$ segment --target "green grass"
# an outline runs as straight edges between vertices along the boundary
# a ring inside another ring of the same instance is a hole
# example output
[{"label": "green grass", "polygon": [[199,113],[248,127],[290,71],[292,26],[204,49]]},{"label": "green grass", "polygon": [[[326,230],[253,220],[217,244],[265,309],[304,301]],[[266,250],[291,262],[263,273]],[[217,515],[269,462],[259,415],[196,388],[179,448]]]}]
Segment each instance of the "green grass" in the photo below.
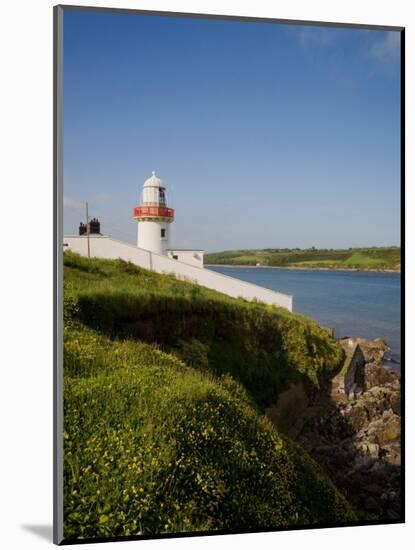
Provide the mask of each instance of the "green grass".
[{"label": "green grass", "polygon": [[162,276],[120,261],[100,261],[65,255],[65,293],[77,302],[77,319],[86,325],[113,338],[128,338],[158,344],[165,352],[174,353],[192,366],[201,368],[206,367],[216,375],[229,374],[242,383],[259,405],[264,408],[274,402],[278,393],[284,390],[291,384],[301,381],[308,385],[318,386],[321,379],[331,376],[340,366],[343,357],[341,348],[313,321],[304,316],[290,313],[285,309],[236,299],[166,275]]},{"label": "green grass", "polygon": [[276,249],[229,251],[207,254],[205,256],[205,264],[254,265],[258,263],[266,266],[283,267],[331,268],[336,269],[362,269],[389,270],[400,271],[400,247],[373,247],[372,248],[346,249],[309,249],[305,250],[295,249]]},{"label": "green grass", "polygon": [[[119,261],[89,260],[65,252],[64,300],[64,537],[68,539],[193,531],[277,528],[281,526],[341,523],[355,520],[356,516],[347,502],[313,460],[299,447],[279,434],[262,413],[266,401],[275,398],[284,375],[290,380],[303,379],[310,385],[339,368],[342,354],[336,344],[311,321],[276,308],[235,300],[164,275],[158,275]],[[272,393],[266,393],[268,384],[274,384]],[[245,338],[243,352],[237,351]]]}]

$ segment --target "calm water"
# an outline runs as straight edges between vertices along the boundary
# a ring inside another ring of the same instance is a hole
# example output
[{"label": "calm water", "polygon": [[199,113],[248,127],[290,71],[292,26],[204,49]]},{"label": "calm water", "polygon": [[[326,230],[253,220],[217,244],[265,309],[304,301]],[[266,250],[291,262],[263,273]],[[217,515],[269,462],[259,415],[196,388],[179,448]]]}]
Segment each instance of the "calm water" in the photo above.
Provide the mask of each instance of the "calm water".
[{"label": "calm water", "polygon": [[400,273],[379,273],[280,269],[223,267],[211,267],[210,269],[275,290],[293,295],[293,310],[315,319],[320,325],[334,328],[336,337],[345,336],[371,338],[383,337],[391,348],[389,367],[400,368],[395,362],[400,363]]}]

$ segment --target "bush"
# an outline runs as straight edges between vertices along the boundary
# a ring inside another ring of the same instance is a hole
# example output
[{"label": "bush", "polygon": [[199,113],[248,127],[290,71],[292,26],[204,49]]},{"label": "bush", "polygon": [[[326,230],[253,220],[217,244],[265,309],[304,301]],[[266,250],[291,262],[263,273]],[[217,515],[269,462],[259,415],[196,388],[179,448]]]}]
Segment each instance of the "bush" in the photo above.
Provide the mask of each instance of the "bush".
[{"label": "bush", "polygon": [[90,330],[80,327],[68,329],[65,336],[64,441],[64,537],[69,539],[138,534],[153,534],[191,531],[275,528],[282,526],[351,521],[356,518],[349,505],[309,456],[297,446],[281,437],[267,420],[260,415],[244,389],[229,376],[219,379],[190,368],[176,358],[146,344],[129,341],[112,341]]},{"label": "bush", "polygon": [[232,298],[190,283],[179,281],[171,276],[161,275],[118,261],[100,261],[99,268],[105,273],[105,277],[86,278],[84,270],[76,271],[76,260],[71,256],[70,269],[66,272],[74,290],[79,308],[75,314],[77,320],[113,338],[139,340],[159,345],[163,350],[176,353],[192,366],[211,370],[215,375],[230,374],[243,384],[263,409],[275,402],[277,395],[291,384],[301,381],[308,385],[318,386],[321,380],[331,376],[340,369],[343,358],[343,350],[315,322],[303,316],[291,313],[281,308]]},{"label": "bush", "polygon": [[209,367],[209,361],[208,357],[209,353],[209,348],[207,345],[196,339],[184,340],[180,339],[177,344],[178,348],[177,353],[180,358],[188,365],[203,371],[207,371]]}]

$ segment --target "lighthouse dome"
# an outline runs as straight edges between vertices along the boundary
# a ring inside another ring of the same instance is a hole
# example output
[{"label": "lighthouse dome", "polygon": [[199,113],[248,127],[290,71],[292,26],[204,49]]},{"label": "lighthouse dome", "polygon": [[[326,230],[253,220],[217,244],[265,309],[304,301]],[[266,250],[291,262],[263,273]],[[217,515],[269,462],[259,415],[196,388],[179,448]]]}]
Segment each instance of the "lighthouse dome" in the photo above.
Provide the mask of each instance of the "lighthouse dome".
[{"label": "lighthouse dome", "polygon": [[144,188],[149,187],[155,187],[162,188],[164,187],[163,184],[162,180],[158,178],[155,174],[155,171],[152,171],[152,176],[145,181],[143,186]]}]

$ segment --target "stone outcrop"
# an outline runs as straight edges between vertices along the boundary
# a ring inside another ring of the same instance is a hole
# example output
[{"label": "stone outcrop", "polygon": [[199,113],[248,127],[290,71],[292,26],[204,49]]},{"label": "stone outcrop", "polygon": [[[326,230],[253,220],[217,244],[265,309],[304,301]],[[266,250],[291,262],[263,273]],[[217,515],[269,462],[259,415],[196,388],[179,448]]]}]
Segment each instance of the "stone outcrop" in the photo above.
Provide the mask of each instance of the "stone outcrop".
[{"label": "stone outcrop", "polygon": [[[391,520],[400,518],[400,445],[401,423],[400,399],[401,393],[399,375],[383,367],[384,354],[389,349],[383,340],[345,339],[339,341],[346,351],[346,369],[331,381],[330,385],[315,398],[290,427],[287,433],[301,444],[328,472],[334,482],[359,509],[365,519]],[[357,357],[355,364],[350,360]]]}]

